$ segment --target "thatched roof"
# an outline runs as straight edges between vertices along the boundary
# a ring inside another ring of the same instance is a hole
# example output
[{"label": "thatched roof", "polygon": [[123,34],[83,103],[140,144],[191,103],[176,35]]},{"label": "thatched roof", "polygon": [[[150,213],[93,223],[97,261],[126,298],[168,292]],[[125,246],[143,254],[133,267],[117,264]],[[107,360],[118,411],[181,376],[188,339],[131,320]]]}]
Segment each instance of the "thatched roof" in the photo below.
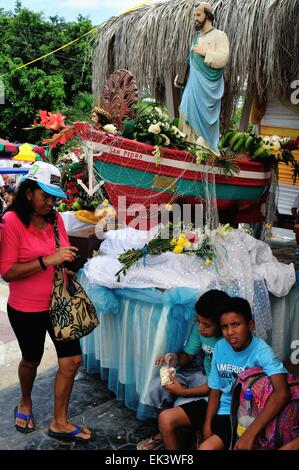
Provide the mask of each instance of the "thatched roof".
[{"label": "thatched roof", "polygon": [[[247,80],[250,89],[256,87],[259,97],[264,98],[268,95],[289,101],[291,93],[291,82],[299,78],[299,0],[210,0],[217,17],[216,27],[226,32],[230,40],[231,54],[230,60],[225,70],[226,91],[238,95],[242,86]],[[193,7],[199,0],[170,0],[163,3],[149,4],[127,14],[112,18],[98,30],[94,45],[93,68],[93,90],[95,95],[99,95],[107,78],[115,69],[129,69],[136,78],[139,89],[147,89],[150,95],[160,100],[164,97],[164,75],[168,74],[173,78],[178,71],[179,65],[187,56],[194,34]]]}]

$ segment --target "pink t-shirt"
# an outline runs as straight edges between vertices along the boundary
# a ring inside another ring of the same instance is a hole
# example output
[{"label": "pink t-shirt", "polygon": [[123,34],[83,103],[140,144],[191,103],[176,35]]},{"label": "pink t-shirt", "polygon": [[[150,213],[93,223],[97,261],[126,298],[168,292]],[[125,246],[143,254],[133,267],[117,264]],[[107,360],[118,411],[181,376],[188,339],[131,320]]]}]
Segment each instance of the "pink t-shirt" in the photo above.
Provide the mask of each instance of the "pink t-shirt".
[{"label": "pink t-shirt", "polygon": [[[4,222],[1,225],[0,264],[0,274],[3,275],[16,263],[26,263],[37,259],[41,256],[45,257],[54,253],[56,249],[53,225],[49,223],[45,229],[38,229],[31,224],[28,228],[22,223],[15,212],[9,211],[3,217]],[[8,302],[10,306],[17,310],[28,312],[32,312],[45,311],[49,310],[54,274],[54,266],[49,266],[46,271],[41,271],[23,279],[9,282],[9,295]],[[61,216],[58,213],[58,227],[60,239],[60,244],[62,247],[70,244]]]}]

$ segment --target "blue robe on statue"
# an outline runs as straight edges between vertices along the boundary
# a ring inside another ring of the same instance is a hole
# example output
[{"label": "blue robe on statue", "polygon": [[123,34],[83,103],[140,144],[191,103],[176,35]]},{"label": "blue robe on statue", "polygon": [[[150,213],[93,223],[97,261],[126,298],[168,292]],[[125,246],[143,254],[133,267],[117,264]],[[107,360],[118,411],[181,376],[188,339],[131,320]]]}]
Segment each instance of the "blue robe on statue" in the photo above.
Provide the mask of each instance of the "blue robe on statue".
[{"label": "blue robe on statue", "polygon": [[218,146],[220,130],[220,121],[221,99],[224,93],[224,86],[223,69],[214,69],[205,64],[204,57],[192,50],[193,45],[197,42],[198,35],[192,45],[189,57],[189,62],[190,68],[187,83],[185,87],[180,105],[180,110],[186,122],[194,131],[198,136],[202,136],[209,145],[212,151],[218,152]]}]

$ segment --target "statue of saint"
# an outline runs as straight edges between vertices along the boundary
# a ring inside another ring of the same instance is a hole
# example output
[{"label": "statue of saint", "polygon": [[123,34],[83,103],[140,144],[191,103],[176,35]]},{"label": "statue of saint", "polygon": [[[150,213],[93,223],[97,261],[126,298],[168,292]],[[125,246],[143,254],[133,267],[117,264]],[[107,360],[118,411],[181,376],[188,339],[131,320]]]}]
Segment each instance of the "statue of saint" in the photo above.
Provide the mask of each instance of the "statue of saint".
[{"label": "statue of saint", "polygon": [[109,112],[104,109],[101,107],[94,107],[92,111],[91,119],[93,123],[93,126],[98,130],[102,130],[104,126],[111,123],[112,118]]},{"label": "statue of saint", "polygon": [[227,35],[222,31],[215,29],[213,25],[215,18],[210,4],[201,2],[195,6],[194,11],[195,27],[197,34],[194,40],[190,51],[189,60],[190,69],[188,79],[185,87],[180,105],[180,130],[185,134],[188,141],[193,143],[197,143],[219,156],[218,141],[219,143],[221,99],[224,93],[224,67],[227,63],[229,58],[229,41]]}]

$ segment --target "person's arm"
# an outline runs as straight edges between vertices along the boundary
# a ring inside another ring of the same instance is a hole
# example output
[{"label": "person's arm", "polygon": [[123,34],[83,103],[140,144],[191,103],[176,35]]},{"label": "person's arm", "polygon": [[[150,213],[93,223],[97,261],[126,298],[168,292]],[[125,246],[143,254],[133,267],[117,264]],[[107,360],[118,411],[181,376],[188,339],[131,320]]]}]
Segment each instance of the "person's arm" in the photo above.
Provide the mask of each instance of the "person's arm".
[{"label": "person's arm", "polygon": [[179,353],[178,362],[180,367],[189,367],[191,364],[195,356],[200,353],[202,345],[200,336],[198,330],[198,323],[199,322],[195,321],[192,328],[190,335],[184,347],[183,351]]},{"label": "person's arm", "polygon": [[[24,263],[16,263],[11,266],[2,276],[5,281],[8,282],[19,280],[30,276],[42,270],[41,264],[38,259],[32,261]],[[65,247],[61,247],[53,254],[42,258],[45,265],[47,267],[52,265],[55,266],[66,261],[72,262],[75,258],[77,250],[77,248],[72,246]]]},{"label": "person's arm", "polygon": [[217,413],[218,408],[220,403],[221,391],[219,390],[210,389],[209,397],[208,401],[207,412],[205,422],[203,428],[203,439],[205,440],[207,439],[213,434],[212,429],[212,422],[214,417]]},{"label": "person's arm", "polygon": [[261,412],[250,426],[246,430],[244,434],[237,440],[234,450],[248,450],[252,449],[255,440],[260,433],[271,420],[277,416],[277,415],[287,403],[290,397],[290,395],[286,379],[286,374],[275,374],[270,377],[273,387],[273,391]]},{"label": "person's arm", "polygon": [[167,353],[164,355],[159,357],[155,360],[155,364],[161,366],[166,362],[169,366],[174,367],[178,365],[181,367],[188,367],[191,363],[194,357],[190,355],[183,351],[178,353]]},{"label": "person's arm", "polygon": [[299,436],[298,436],[288,443],[279,448],[278,450],[299,450]]}]

